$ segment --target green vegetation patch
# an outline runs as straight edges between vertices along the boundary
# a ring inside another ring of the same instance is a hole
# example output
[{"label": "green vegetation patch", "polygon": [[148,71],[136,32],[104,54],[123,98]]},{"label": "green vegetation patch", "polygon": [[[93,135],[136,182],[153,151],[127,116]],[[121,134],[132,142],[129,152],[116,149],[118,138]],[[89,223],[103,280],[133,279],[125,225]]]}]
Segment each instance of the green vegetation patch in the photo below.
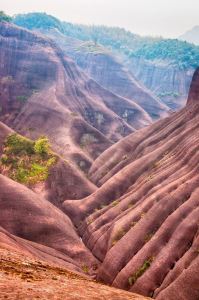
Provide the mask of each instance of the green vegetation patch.
[{"label": "green vegetation patch", "polygon": [[121,238],[122,240],[122,238],[126,233],[126,231],[122,228],[119,230],[118,231],[115,236],[113,241],[112,242],[112,246],[114,246]]},{"label": "green vegetation patch", "polygon": [[131,286],[136,282],[138,278],[142,276],[145,272],[151,265],[154,259],[154,257],[149,257],[148,259],[144,261],[143,265],[130,277],[129,276],[128,282],[129,280],[129,285]]},{"label": "green vegetation patch", "polygon": [[12,20],[12,18],[6,14],[5,15],[4,11],[0,11],[0,22],[11,22]]},{"label": "green vegetation patch", "polygon": [[39,138],[35,141],[30,140],[19,135],[15,133],[8,136],[4,144],[3,154],[0,160],[0,168],[7,176],[16,181],[25,184],[30,185],[34,184],[38,182],[44,181],[48,178],[49,172],[49,168],[56,163],[57,157],[52,153],[50,149],[50,145],[47,137],[43,136]]}]

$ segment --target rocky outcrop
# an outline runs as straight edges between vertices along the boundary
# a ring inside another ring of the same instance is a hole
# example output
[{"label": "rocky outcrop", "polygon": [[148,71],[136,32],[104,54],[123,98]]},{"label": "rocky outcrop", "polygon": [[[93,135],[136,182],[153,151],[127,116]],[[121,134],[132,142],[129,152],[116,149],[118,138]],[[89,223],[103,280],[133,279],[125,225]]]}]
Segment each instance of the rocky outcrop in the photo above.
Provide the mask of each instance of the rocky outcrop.
[{"label": "rocky outcrop", "polygon": [[148,61],[142,58],[131,58],[126,63],[128,67],[137,79],[141,82],[150,90],[161,99],[161,101],[173,110],[177,110],[185,106],[189,91],[190,85],[194,71],[194,69],[190,68],[188,70],[184,70],[177,66],[173,66],[172,62],[164,61],[162,60]]},{"label": "rocky outcrop", "polygon": [[188,104],[184,109],[163,120],[158,121],[153,125],[130,135],[107,150],[95,161],[90,170],[90,178],[100,187],[95,193],[85,199],[74,202],[68,200],[64,204],[64,209],[78,227],[81,236],[85,244],[102,263],[98,273],[98,278],[111,285],[158,299],[196,300],[199,296],[198,287],[198,266],[199,262],[198,251],[199,244],[198,231],[199,212],[198,205],[199,179],[198,174],[199,120],[199,105],[197,92],[199,84],[199,74],[197,70],[192,82]]},{"label": "rocky outcrop", "polygon": [[[124,66],[120,60],[101,46],[101,47],[88,42],[89,43],[84,43],[77,49],[79,50],[73,52],[73,55],[77,63],[89,76],[97,81],[101,85],[109,90],[134,102],[143,108],[152,119],[152,120],[156,120],[167,115],[169,109],[167,106],[160,102],[158,98],[137,81],[133,75]],[[128,111],[127,113],[127,119],[128,117]],[[92,47],[94,49],[92,52]]]},{"label": "rocky outcrop", "polygon": [[[54,29],[47,30],[39,30],[44,34],[54,40],[56,44],[58,44],[66,54],[73,58],[77,64],[88,76],[92,78],[102,86],[110,91],[127,99],[130,100],[131,106],[125,111],[122,110],[120,106],[118,113],[122,111],[123,115],[120,114],[128,123],[137,128],[140,128],[149,124],[152,120],[156,120],[168,114],[169,108],[164,104],[150,91],[137,81],[133,75],[124,66],[120,59],[101,45],[94,44],[93,42],[82,42],[67,36]],[[135,117],[137,121],[135,126]]]},{"label": "rocky outcrop", "polygon": [[[96,148],[98,154],[110,146],[112,142],[117,140],[135,130],[132,126],[128,124],[121,115],[132,106],[125,98],[117,96],[103,88],[80,71],[72,61],[67,57],[63,53],[52,41],[37,34],[7,23],[0,23],[0,62],[2,66],[0,73],[1,110],[0,115],[0,120],[24,135],[35,138],[41,135],[47,135],[49,138],[56,152],[67,158],[76,162],[73,158],[78,156],[82,158],[83,163],[87,165],[91,163],[92,159],[96,157]],[[82,136],[77,138],[74,134],[76,127],[83,128]],[[122,107],[122,112],[117,106]]]}]

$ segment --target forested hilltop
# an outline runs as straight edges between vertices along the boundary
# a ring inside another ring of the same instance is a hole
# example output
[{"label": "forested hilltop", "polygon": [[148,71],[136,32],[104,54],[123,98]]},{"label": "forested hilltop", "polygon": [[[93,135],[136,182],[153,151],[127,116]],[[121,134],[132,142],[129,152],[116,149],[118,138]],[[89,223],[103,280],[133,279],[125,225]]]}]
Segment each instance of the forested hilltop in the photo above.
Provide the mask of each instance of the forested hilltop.
[{"label": "forested hilltop", "polygon": [[178,65],[181,69],[196,68],[199,64],[199,47],[189,43],[175,39],[164,39],[160,37],[155,38],[151,37],[142,37],[124,29],[118,27],[96,26],[90,26],[78,24],[74,24],[67,22],[62,22],[56,18],[44,13],[30,13],[28,14],[22,14],[14,16],[14,23],[20,26],[30,29],[49,29],[53,28],[68,36],[84,41],[92,40],[96,43],[102,44],[102,45],[130,58],[134,57],[141,58],[152,61],[157,59],[168,60],[173,65]]}]

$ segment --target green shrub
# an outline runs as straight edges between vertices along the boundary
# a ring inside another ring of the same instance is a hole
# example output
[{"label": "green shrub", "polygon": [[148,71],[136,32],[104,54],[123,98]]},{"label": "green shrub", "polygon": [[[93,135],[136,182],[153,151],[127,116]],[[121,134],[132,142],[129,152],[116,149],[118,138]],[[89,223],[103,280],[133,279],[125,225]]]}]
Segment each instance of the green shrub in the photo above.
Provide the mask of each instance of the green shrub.
[{"label": "green shrub", "polygon": [[2,11],[0,11],[0,22],[11,22],[12,20],[13,19]]},{"label": "green shrub", "polygon": [[49,168],[56,163],[57,158],[50,150],[50,145],[48,139],[45,137],[41,137],[34,142],[15,133],[8,136],[4,144],[3,153],[0,162],[0,169],[9,177],[18,182],[26,184],[34,184],[38,182],[44,181],[48,178],[49,172]]},{"label": "green shrub", "polygon": [[37,140],[36,141],[34,147],[34,149],[35,153],[39,154],[43,156],[48,155],[50,147],[49,143],[48,138],[47,138],[43,136],[44,137],[41,137]]},{"label": "green shrub", "polygon": [[154,259],[154,257],[149,257],[148,259],[144,261],[143,265],[130,277],[129,277],[128,281],[130,286],[131,286],[136,282],[138,278],[142,276],[145,272],[151,265]]}]

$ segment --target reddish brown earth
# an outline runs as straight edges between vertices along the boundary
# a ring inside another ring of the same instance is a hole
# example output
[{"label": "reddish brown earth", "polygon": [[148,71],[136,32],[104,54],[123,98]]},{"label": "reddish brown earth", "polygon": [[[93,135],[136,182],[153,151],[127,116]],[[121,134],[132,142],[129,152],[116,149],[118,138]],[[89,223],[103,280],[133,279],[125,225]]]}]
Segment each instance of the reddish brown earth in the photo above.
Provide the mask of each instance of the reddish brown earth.
[{"label": "reddish brown earth", "polygon": [[[162,117],[166,117],[170,109],[165,104],[161,103],[160,99],[147,89],[144,85],[139,83],[135,78],[124,66],[120,59],[108,50],[102,46],[91,42],[83,42],[64,35],[55,29],[51,29],[47,30],[41,30],[42,33],[54,40],[56,44],[58,44],[65,53],[74,59],[76,63],[88,76],[92,78],[102,86],[115,94],[122,96],[130,101],[129,108],[123,111],[123,116],[129,124],[136,128],[141,128],[152,122],[152,120],[156,120]],[[122,110],[119,106],[118,110]]]},{"label": "reddish brown earth", "polygon": [[[46,198],[49,201],[60,208],[62,208],[62,202],[66,199],[80,199],[89,195],[96,190],[96,186],[91,182],[90,182],[86,176],[70,162],[63,159],[60,156],[56,155],[57,157],[56,163],[49,169],[49,173],[48,178],[44,181],[27,186],[32,189],[32,190]],[[3,149],[5,146],[4,144],[8,136],[14,132],[13,130],[1,122],[0,123],[0,154],[2,154]],[[9,176],[7,170],[0,165],[0,171],[4,176]],[[87,172],[87,169],[84,170]]]},{"label": "reddish brown earth", "polygon": [[70,219],[60,210],[43,198],[39,196],[28,188],[21,185],[2,175],[0,175],[0,226],[9,233],[13,235],[32,242],[54,249],[60,253],[60,255],[65,256],[65,260],[76,266],[80,269],[85,265],[87,265],[88,271],[92,274],[95,270],[98,262],[84,245],[77,234],[75,229]]},{"label": "reddish brown earth", "polygon": [[98,279],[117,287],[159,299],[196,300],[199,296],[199,282],[198,277],[199,273],[199,237],[198,233],[199,211],[199,182],[198,169],[199,157],[198,153],[199,145],[199,69],[194,75],[189,95],[188,104],[184,109],[168,118],[157,122],[153,125],[128,136],[107,150],[95,161],[90,170],[90,178],[100,187],[95,193],[82,200],[65,202],[64,207],[66,212],[77,226],[85,244],[102,263],[98,272]]},{"label": "reddish brown earth", "polygon": [[[54,264],[89,276],[112,286],[161,300],[199,300],[199,237],[198,233],[199,215],[199,177],[198,172],[199,154],[199,69],[194,75],[187,105],[183,110],[125,137],[112,146],[112,140],[120,138],[133,130],[131,126],[106,107],[104,98],[114,106],[115,96],[81,73],[75,65],[50,41],[28,31],[6,24],[0,23],[1,41],[0,46],[1,82],[0,86],[1,100],[1,120],[20,132],[34,138],[42,134],[48,135],[54,148],[59,154],[68,159],[68,163],[60,157],[57,163],[51,170],[47,181],[36,186],[32,190],[0,174],[0,248],[7,249],[11,252],[2,252],[0,282],[4,295],[26,300],[29,292],[32,299],[61,298],[67,294],[68,299],[90,299],[139,299],[138,296],[99,285],[85,278],[75,281],[76,275],[70,277],[68,272],[60,274],[60,270],[46,264]],[[14,131],[0,122],[0,154],[7,135]],[[77,169],[77,165],[87,172],[92,184],[81,171]],[[33,84],[36,89],[31,95],[27,94]],[[43,272],[39,264],[45,265],[47,270]],[[34,265],[26,256],[37,260]],[[97,108],[97,114],[90,113]],[[80,282],[84,281],[84,285],[80,287]],[[2,61],[10,62],[4,65]],[[37,262],[42,259],[45,263]],[[15,255],[15,250],[20,253]]]},{"label": "reddish brown earth", "polygon": [[103,88],[94,81],[81,72],[72,60],[68,57],[50,40],[42,36],[10,24],[0,23],[0,63],[2,67],[0,71],[0,79],[1,111],[0,120],[24,135],[34,138],[39,135],[44,134],[48,136],[56,152],[76,163],[76,156],[86,164],[90,164],[95,158],[115,141],[128,134],[135,131],[134,127],[127,123],[123,115],[125,111],[131,107],[131,103],[126,99],[114,94]]},{"label": "reddish brown earth", "polygon": [[104,300],[102,299],[111,300],[144,300],[150,299],[103,285],[90,280],[77,273],[73,273],[64,268],[64,266],[61,268],[55,264],[48,264],[43,261],[33,259],[27,256],[23,256],[18,253],[9,251],[5,249],[0,249],[0,291],[1,289],[0,299],[53,299],[82,300]]}]

